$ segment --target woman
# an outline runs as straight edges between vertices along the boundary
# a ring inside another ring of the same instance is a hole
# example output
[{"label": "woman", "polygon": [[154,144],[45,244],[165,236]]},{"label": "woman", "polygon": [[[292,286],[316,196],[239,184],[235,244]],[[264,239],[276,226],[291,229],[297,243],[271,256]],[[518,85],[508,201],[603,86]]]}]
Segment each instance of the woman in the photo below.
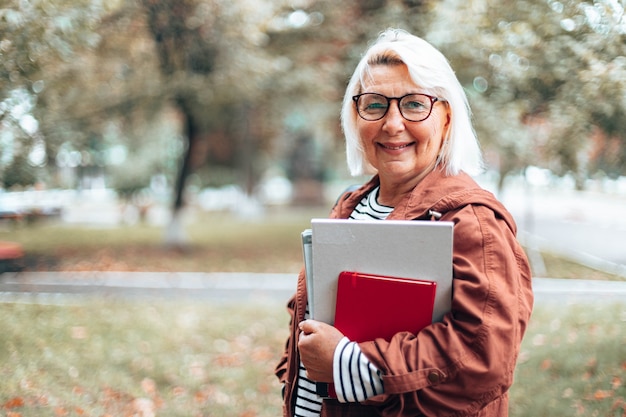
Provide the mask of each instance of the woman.
[{"label": "woman", "polygon": [[[276,369],[276,375],[284,384],[284,416],[508,416],[508,390],[511,385],[520,343],[530,316],[533,300],[528,262],[515,237],[516,226],[510,214],[490,193],[480,188],[468,175],[478,173],[481,167],[480,151],[471,125],[469,108],[462,88],[444,56],[425,41],[400,30],[387,30],[368,51],[358,65],[347,88],[342,110],[342,124],[346,138],[348,165],[353,175],[373,174],[373,178],[358,190],[344,193],[332,210],[331,217],[448,221],[454,222],[453,279],[452,308],[442,321],[428,326],[417,334],[398,333],[388,342],[382,339],[360,343],[351,342],[332,326],[307,318],[305,278],[300,274],[296,294],[289,304],[291,331],[283,357]],[[322,399],[315,390],[316,383],[332,383],[336,386],[336,399]]]}]

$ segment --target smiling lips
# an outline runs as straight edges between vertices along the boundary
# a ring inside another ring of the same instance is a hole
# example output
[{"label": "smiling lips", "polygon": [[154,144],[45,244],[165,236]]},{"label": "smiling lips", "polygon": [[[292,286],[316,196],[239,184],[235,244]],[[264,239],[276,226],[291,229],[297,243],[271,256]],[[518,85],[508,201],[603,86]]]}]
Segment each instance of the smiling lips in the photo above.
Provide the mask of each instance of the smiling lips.
[{"label": "smiling lips", "polygon": [[414,144],[413,142],[411,143],[410,143],[399,145],[388,145],[380,143],[378,144],[382,147],[389,150],[400,150],[410,146]]}]

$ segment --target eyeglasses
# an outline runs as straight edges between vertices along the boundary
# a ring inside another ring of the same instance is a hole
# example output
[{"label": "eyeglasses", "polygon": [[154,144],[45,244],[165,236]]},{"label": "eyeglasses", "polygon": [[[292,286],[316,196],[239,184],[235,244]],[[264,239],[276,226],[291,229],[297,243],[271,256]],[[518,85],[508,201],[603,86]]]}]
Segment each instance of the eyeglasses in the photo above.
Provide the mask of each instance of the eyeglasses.
[{"label": "eyeglasses", "polygon": [[447,100],[425,94],[408,94],[401,97],[389,97],[376,93],[363,93],[352,97],[356,105],[357,112],[362,119],[369,121],[376,121],[381,119],[387,114],[392,100],[397,100],[400,113],[407,121],[418,122],[425,120],[430,116],[433,107],[436,102]]}]

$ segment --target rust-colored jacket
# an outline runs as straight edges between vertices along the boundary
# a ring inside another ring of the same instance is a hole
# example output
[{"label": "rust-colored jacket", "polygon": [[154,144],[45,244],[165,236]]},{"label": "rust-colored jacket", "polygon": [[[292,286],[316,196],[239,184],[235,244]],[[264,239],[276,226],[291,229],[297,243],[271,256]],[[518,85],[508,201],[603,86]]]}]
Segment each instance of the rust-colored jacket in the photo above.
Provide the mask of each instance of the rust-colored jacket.
[{"label": "rust-colored jacket", "polygon": [[[370,399],[362,404],[343,404],[333,400],[324,400],[321,416],[459,416],[504,417],[508,415],[508,390],[511,384],[521,341],[531,313],[533,301],[530,270],[526,256],[516,240],[516,226],[510,214],[489,192],[481,189],[468,175],[446,176],[439,170],[435,170],[419,183],[409,196],[396,206],[387,219],[432,219],[432,211],[441,213],[440,221],[454,221],[453,268],[453,296],[451,310],[442,321],[428,326],[417,334],[398,333],[389,342],[379,339],[359,344],[363,352],[382,372],[385,394]],[[287,306],[292,316],[290,334],[283,357],[276,368],[276,376],[285,384],[283,416],[293,416],[296,381],[299,358],[297,347],[297,323],[304,318],[306,299],[305,278],[301,272],[296,293]],[[342,195],[330,215],[334,218],[347,218],[361,199],[379,183],[375,177],[360,189]]]}]

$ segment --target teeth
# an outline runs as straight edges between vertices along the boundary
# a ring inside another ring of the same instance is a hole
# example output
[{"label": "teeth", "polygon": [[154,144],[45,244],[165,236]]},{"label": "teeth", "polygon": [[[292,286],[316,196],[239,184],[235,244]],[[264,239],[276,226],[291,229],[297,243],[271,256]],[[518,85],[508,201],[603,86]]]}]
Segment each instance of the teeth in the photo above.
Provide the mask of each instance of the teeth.
[{"label": "teeth", "polygon": [[392,146],[382,145],[386,148],[392,150],[399,150],[405,148],[409,146],[407,143],[406,145],[396,146]]}]

